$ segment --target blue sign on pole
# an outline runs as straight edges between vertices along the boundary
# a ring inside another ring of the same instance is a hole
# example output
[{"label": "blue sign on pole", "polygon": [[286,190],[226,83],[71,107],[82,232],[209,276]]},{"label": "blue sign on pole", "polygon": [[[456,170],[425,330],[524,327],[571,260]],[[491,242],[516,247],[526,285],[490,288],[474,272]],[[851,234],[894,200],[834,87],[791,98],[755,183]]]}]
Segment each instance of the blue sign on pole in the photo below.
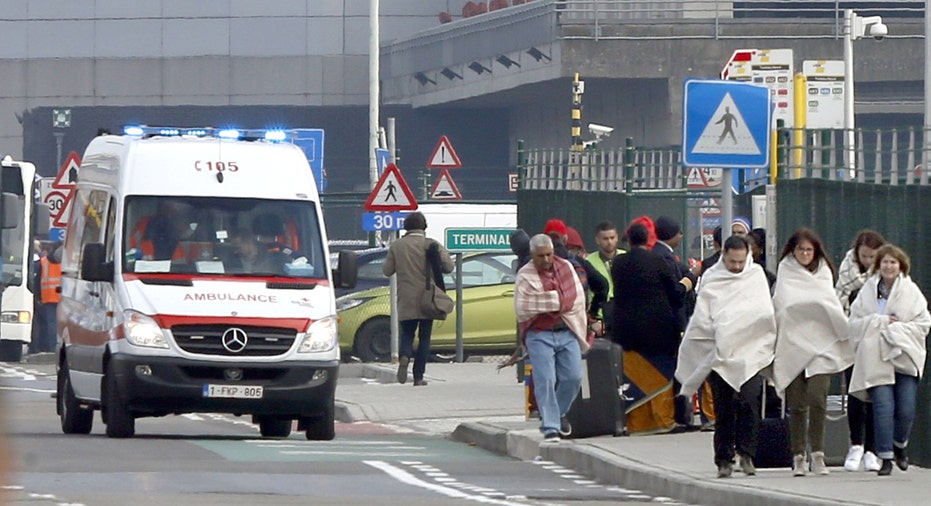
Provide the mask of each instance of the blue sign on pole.
[{"label": "blue sign on pole", "polygon": [[317,183],[318,191],[322,192],[326,190],[327,186],[326,173],[324,166],[324,130],[320,129],[293,129],[293,133],[292,142],[304,151]]},{"label": "blue sign on pole", "polygon": [[768,167],[770,163],[770,133],[772,117],[770,90],[762,86],[741,82],[688,79],[684,85],[683,120],[683,164],[688,167],[714,167],[743,169]]},{"label": "blue sign on pole", "polygon": [[378,176],[381,177],[385,169],[390,162],[390,153],[388,149],[376,148],[375,151],[376,160]]},{"label": "blue sign on pole", "polygon": [[362,229],[368,231],[386,231],[399,230],[403,229],[404,221],[409,212],[405,211],[397,211],[395,212],[367,212],[362,214]]}]

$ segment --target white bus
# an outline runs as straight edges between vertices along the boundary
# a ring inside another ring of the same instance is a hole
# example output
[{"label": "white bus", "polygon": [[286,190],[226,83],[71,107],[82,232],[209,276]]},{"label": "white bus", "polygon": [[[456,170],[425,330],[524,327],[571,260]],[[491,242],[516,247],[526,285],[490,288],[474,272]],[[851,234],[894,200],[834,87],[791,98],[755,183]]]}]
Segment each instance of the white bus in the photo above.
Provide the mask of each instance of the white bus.
[{"label": "white bus", "polygon": [[[3,194],[3,216],[4,226],[0,235],[0,252],[2,256],[2,268],[0,272],[0,285],[2,289],[2,300],[0,304],[0,361],[19,362],[22,357],[23,347],[31,341],[34,301],[28,282],[33,269],[33,236],[48,234],[48,211],[46,206],[35,204],[35,166],[31,163],[13,160],[8,156],[0,160],[0,184]],[[40,219],[34,219],[38,207]]]}]

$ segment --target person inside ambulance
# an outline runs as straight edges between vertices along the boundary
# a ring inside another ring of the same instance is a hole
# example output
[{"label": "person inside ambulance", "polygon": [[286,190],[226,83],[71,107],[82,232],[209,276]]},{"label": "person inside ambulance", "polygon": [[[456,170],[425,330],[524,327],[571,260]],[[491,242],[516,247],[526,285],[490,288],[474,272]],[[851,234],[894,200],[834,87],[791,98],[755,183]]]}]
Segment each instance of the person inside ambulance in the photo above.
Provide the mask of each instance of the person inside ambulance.
[{"label": "person inside ambulance", "polygon": [[282,270],[283,261],[276,261],[272,252],[268,251],[255,235],[245,228],[240,228],[233,232],[230,242],[234,248],[232,256],[226,263],[229,272],[253,274],[279,274]]},{"label": "person inside ambulance", "polygon": [[169,260],[179,257],[183,257],[184,253],[177,250],[180,241],[188,238],[193,232],[186,219],[185,205],[179,202],[171,201],[160,201],[158,207],[158,211],[154,216],[142,218],[135,227],[130,241],[130,247],[137,247],[134,240],[137,236],[141,238],[138,246],[141,251],[143,260]]},{"label": "person inside ambulance", "polygon": [[281,218],[277,214],[265,213],[257,216],[253,221],[253,231],[257,239],[261,244],[263,249],[270,253],[279,253],[278,257],[283,259],[284,262],[289,262],[302,256],[295,248],[291,235],[286,232],[284,224]]}]

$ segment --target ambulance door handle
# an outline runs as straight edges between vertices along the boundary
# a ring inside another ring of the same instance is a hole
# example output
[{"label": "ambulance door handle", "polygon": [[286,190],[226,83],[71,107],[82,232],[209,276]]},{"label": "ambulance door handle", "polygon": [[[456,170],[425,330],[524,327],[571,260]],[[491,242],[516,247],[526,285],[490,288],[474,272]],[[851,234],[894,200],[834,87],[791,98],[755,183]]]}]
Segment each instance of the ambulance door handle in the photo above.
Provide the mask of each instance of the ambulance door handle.
[{"label": "ambulance door handle", "polygon": [[100,296],[100,292],[92,290],[91,290],[87,292],[89,295],[94,297],[98,297]]}]

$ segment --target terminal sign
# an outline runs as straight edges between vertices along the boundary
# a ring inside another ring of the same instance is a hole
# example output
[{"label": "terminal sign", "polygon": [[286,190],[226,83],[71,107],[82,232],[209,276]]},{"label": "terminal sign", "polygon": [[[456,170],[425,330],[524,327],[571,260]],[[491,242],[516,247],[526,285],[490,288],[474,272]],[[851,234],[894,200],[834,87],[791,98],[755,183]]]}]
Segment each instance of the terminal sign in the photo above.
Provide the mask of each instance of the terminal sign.
[{"label": "terminal sign", "polygon": [[447,249],[451,252],[476,251],[511,251],[509,238],[514,229],[467,228],[459,229],[454,229],[450,228],[445,231],[445,244]]}]

